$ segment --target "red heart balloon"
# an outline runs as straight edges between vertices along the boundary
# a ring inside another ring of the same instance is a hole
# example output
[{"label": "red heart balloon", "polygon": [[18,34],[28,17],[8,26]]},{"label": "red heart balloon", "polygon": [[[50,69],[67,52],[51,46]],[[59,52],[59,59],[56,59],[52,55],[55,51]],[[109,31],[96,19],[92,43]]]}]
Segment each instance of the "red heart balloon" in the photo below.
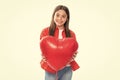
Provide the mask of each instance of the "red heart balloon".
[{"label": "red heart balloon", "polygon": [[73,38],[68,38],[58,39],[52,36],[47,36],[43,38],[40,42],[40,47],[43,55],[44,55],[49,66],[56,71],[60,70],[61,69],[67,65],[69,61],[73,58],[72,57],[78,48],[78,44],[76,40]]}]

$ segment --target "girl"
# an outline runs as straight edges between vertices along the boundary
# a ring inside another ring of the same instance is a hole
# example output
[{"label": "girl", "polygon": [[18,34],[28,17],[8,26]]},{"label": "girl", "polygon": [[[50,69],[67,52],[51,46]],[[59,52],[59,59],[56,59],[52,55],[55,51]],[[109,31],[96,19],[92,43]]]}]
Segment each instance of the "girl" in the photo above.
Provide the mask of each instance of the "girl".
[{"label": "girl", "polygon": [[[62,5],[58,5],[55,9],[53,13],[51,22],[50,26],[42,30],[41,34],[40,35],[40,39],[41,39],[45,36],[49,36],[47,35],[53,36],[59,39],[61,39],[67,37],[74,37],[72,38],[76,39],[75,33],[69,29],[69,25],[70,15],[69,10],[66,6]],[[78,69],[79,67],[79,66],[74,59],[72,59],[69,63],[70,64],[68,64],[62,69],[57,72],[57,79],[60,80],[71,80],[72,76],[72,71],[74,71]],[[44,56],[42,56],[42,59],[40,63],[42,68],[45,70],[45,80],[56,80],[56,74],[54,70],[55,69],[53,69],[48,65]],[[76,52],[74,56],[74,57],[72,58],[74,58],[77,52]]]}]

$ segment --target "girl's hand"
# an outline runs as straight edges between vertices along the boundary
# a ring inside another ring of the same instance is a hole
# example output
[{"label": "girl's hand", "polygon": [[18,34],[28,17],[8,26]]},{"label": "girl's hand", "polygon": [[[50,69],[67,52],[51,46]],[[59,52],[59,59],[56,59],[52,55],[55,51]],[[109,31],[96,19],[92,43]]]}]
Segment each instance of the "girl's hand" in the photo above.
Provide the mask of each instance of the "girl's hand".
[{"label": "girl's hand", "polygon": [[78,51],[76,51],[73,56],[70,62],[74,61],[74,60],[77,55]]},{"label": "girl's hand", "polygon": [[40,55],[42,56],[42,61],[46,61],[46,59],[44,55]]},{"label": "girl's hand", "polygon": [[72,58],[74,59],[77,55],[78,51],[76,51],[73,56]]}]

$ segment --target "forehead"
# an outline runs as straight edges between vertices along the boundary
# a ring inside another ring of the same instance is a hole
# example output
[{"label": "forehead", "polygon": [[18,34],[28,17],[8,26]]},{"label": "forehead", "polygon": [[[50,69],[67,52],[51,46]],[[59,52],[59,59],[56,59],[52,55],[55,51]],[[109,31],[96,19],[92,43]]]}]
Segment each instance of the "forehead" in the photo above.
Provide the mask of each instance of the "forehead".
[{"label": "forehead", "polygon": [[63,10],[59,10],[54,13],[56,14],[67,15],[65,11]]}]

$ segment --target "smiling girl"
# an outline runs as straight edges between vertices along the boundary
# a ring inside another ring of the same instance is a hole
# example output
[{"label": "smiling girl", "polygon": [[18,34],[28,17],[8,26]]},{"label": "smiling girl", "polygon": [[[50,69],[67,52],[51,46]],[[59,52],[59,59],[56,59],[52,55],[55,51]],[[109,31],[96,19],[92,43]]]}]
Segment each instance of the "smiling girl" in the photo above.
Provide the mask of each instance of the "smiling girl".
[{"label": "smiling girl", "polygon": [[[70,15],[69,10],[66,6],[62,5],[58,5],[54,10],[52,17],[51,23],[49,27],[47,27],[44,29],[42,31],[40,35],[40,40],[44,37],[50,35],[48,36],[52,36],[56,38],[61,39],[69,37],[73,37],[76,41],[76,38],[75,33],[71,30],[69,29],[69,25]],[[79,66],[74,59],[74,56],[75,56],[77,52],[76,52],[73,57],[73,59],[62,69],[57,72],[51,67],[47,64],[45,57],[45,56],[42,55],[42,59],[40,63],[42,68],[45,70],[45,80],[56,80],[56,73],[57,75],[57,80],[71,80],[72,76],[72,72],[78,69],[79,67]]]}]

